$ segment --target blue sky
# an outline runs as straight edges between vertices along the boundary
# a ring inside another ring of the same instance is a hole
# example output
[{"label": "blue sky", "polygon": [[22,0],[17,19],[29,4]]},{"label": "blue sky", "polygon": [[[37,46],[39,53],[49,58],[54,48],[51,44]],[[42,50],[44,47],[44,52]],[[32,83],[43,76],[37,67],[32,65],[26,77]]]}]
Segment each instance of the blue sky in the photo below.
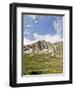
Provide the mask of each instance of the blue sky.
[{"label": "blue sky", "polygon": [[46,40],[50,42],[55,42],[63,39],[63,16],[48,15],[25,15],[24,13],[23,18],[23,32],[24,44],[27,44],[37,40]]}]

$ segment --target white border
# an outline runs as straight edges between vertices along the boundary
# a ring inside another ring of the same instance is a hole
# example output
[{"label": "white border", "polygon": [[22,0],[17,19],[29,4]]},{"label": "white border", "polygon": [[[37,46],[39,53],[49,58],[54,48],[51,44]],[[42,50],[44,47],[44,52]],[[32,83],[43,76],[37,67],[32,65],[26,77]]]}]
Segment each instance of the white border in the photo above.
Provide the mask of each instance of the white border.
[{"label": "white border", "polygon": [[[54,81],[62,81],[69,80],[69,11],[67,10],[61,10],[57,9],[59,10],[51,9],[44,9],[30,8],[25,8],[27,7],[23,8],[25,7],[21,8],[23,7],[18,7],[17,10],[17,83],[24,83],[39,82],[45,82],[49,81],[47,82],[51,81],[49,82]],[[21,75],[22,70],[21,72],[22,62],[22,56],[21,58],[22,54],[21,52],[22,48],[21,50],[22,44],[21,45],[22,39],[22,35],[21,37],[22,33],[21,27],[22,29],[21,20],[21,13],[41,13],[48,14],[46,13],[51,14],[64,14],[65,15],[64,22],[64,55],[63,53],[64,57],[63,59],[64,61],[64,66],[63,64],[64,68],[64,73],[63,74],[59,74],[49,75],[50,74],[45,75],[31,76],[33,75],[29,76],[31,75],[28,76],[24,76],[26,75],[22,76]]]}]

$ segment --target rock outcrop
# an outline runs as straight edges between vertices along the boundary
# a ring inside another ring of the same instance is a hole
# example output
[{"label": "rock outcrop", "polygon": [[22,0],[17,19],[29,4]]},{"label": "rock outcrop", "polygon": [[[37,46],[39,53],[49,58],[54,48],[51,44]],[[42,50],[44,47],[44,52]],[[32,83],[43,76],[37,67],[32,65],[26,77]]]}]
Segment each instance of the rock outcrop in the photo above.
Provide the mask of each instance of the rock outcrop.
[{"label": "rock outcrop", "polygon": [[45,54],[49,53],[51,56],[57,56],[55,55],[59,56],[63,55],[63,42],[62,41],[53,43],[53,44],[44,40],[40,41],[38,41],[32,44],[23,46],[23,49],[24,53],[33,54],[40,54],[45,53]]}]

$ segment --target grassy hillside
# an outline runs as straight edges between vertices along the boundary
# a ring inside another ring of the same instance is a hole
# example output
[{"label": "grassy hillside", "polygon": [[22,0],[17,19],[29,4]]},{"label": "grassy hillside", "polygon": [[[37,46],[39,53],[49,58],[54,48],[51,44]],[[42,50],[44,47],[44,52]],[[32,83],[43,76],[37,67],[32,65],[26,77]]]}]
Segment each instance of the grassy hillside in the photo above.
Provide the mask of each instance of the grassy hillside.
[{"label": "grassy hillside", "polygon": [[61,57],[55,57],[57,56],[53,57],[52,57],[48,54],[34,54],[36,55],[30,54],[23,54],[23,73],[24,75],[28,75],[41,74],[52,74],[63,73],[63,57],[59,56]]}]

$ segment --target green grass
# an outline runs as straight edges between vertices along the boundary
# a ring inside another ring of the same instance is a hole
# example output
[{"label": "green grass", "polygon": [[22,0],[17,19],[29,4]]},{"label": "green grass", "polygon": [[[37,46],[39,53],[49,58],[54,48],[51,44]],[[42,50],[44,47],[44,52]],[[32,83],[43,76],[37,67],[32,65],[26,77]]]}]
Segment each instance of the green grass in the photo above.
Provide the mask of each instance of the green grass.
[{"label": "green grass", "polygon": [[22,66],[23,70],[23,74],[26,75],[40,74],[54,74],[63,73],[63,57],[52,57],[48,54],[40,54],[36,55],[28,54],[24,54],[23,57],[23,68]]}]

